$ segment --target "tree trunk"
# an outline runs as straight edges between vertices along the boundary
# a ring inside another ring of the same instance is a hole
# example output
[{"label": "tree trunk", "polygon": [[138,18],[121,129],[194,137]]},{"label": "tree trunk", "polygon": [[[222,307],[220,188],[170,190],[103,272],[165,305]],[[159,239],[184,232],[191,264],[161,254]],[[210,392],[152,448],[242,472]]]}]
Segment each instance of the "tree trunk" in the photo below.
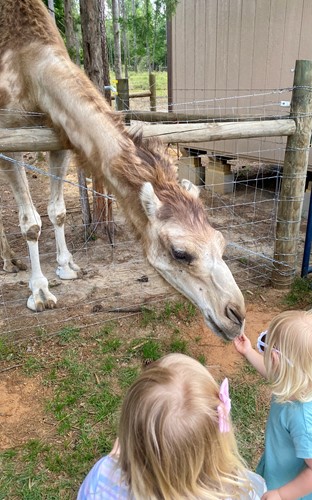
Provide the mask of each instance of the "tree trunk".
[{"label": "tree trunk", "polygon": [[150,51],[149,34],[150,14],[150,2],[149,0],[145,0],[145,7],[146,27],[146,47],[147,63],[148,71],[151,72],[151,64]]},{"label": "tree trunk", "polygon": [[132,0],[132,10],[133,28],[133,42],[134,60],[134,71],[136,72],[138,71],[137,62],[137,49],[136,30],[135,19],[136,15],[136,11],[135,0]]},{"label": "tree trunk", "polygon": [[111,91],[106,87],[110,86],[110,73],[109,62],[107,42],[106,32],[105,17],[105,3],[101,1],[99,6],[100,10],[99,14],[100,30],[101,44],[102,52],[103,74],[105,92],[104,92],[106,100],[107,100],[111,106]]},{"label": "tree trunk", "polygon": [[123,23],[122,35],[123,45],[124,60],[125,74],[125,78],[128,78],[128,51],[127,32],[127,28],[126,30],[127,22],[127,16],[125,6],[125,0],[120,0],[121,2],[121,8]]},{"label": "tree trunk", "polygon": [[54,0],[48,0],[48,9],[54,21],[55,21],[55,13],[54,4]]},{"label": "tree trunk", "polygon": [[[78,37],[74,29],[73,8],[73,0],[64,0],[64,11],[65,31],[66,43],[67,49],[72,60],[80,67],[80,59]],[[85,228],[85,239],[87,240],[91,222],[91,215],[89,199],[88,195],[86,177],[78,164],[77,166],[77,175],[78,179],[80,200],[83,224]]]},{"label": "tree trunk", "polygon": [[114,67],[116,79],[121,79],[122,77],[121,51],[120,42],[120,35],[119,12],[119,4],[118,0],[112,0],[113,27],[114,39]]},{"label": "tree trunk", "polygon": [[65,31],[66,43],[67,49],[72,60],[74,62],[80,67],[79,43],[77,33],[74,28],[73,9],[73,0],[64,0],[64,11]]},{"label": "tree trunk", "polygon": [[[105,33],[105,7],[104,0],[80,0],[80,6],[84,61],[84,68],[87,74],[92,81],[98,88],[103,95],[104,93],[105,82],[104,73],[104,65],[108,69],[107,54],[102,51],[106,48]],[[111,240],[111,228],[113,224],[112,217],[112,213],[108,214],[108,208],[111,210],[111,201],[108,207],[107,198],[101,195],[107,192],[101,182],[93,180],[93,188],[94,192],[93,199],[93,230],[99,233],[107,232]]]}]

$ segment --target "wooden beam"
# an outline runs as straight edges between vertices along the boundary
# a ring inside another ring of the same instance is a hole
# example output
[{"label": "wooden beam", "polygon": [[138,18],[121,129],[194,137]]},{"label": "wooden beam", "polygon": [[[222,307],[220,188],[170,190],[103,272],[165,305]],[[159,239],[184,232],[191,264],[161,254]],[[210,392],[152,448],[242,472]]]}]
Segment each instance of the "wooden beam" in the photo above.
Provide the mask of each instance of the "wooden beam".
[{"label": "wooden beam", "polygon": [[[226,139],[259,137],[274,136],[290,136],[296,132],[296,126],[295,121],[291,119],[285,120],[271,120],[251,122],[238,122],[199,124],[163,124],[159,125],[135,124],[128,129],[133,130],[142,129],[144,137],[158,137],[165,143],[179,143],[216,141]],[[47,128],[8,128],[6,129],[0,129],[0,151],[4,152],[15,151],[19,152],[30,151],[50,151],[64,149],[55,131]]]},{"label": "wooden beam", "polygon": [[[134,121],[138,121],[158,123],[160,122],[165,123],[205,123],[228,122],[233,122],[233,114],[220,116],[217,116],[213,114],[205,113],[179,112],[151,111],[131,110],[121,111],[124,117]],[[248,117],[239,117],[235,118],[235,122],[244,122],[277,120],[276,117],[250,116]],[[287,119],[290,117],[285,115],[279,119]],[[130,94],[130,98],[135,95]]]},{"label": "wooden beam", "polygon": [[[296,125],[295,120],[271,120],[259,122],[232,122],[224,123],[194,124],[151,124],[141,124],[144,138],[151,137],[158,137],[165,143],[179,143],[216,141],[227,139],[233,139],[257,137],[276,136],[288,136],[294,134],[296,130]],[[138,129],[138,123],[130,127],[130,131]]]},{"label": "wooden beam", "polygon": [[54,130],[47,128],[16,128],[18,129],[8,128],[4,129],[0,128],[0,152],[48,151],[52,151],[64,149],[58,136]]}]

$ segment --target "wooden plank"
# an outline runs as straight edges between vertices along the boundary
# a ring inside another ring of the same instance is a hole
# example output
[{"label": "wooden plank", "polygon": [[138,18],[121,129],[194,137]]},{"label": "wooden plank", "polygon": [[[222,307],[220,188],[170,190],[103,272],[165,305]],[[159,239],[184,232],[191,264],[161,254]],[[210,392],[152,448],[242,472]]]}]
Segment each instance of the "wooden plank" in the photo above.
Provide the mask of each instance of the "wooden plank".
[{"label": "wooden plank", "polygon": [[[244,137],[256,137],[288,135],[293,134],[296,130],[296,125],[294,120],[271,120],[267,121],[247,122],[212,123],[210,124],[169,124],[165,125],[161,124],[145,125],[142,128],[144,138],[151,137],[159,137],[164,143],[175,142],[183,143],[194,142],[217,141],[227,139],[240,139]],[[138,130],[138,124],[129,128],[133,130]]]},{"label": "wooden plank", "polygon": [[13,152],[36,151],[52,151],[64,149],[58,136],[54,130],[47,128],[21,128],[15,129],[11,128],[5,129],[0,128],[0,152]]},{"label": "wooden plank", "polygon": [[275,0],[271,1],[270,12],[269,35],[269,47],[266,68],[266,88],[268,89],[279,88],[281,71],[282,65],[283,43],[285,28],[286,6],[286,0]]},{"label": "wooden plank", "polygon": [[195,86],[195,59],[194,55],[195,49],[195,34],[196,30],[195,21],[196,16],[194,11],[196,8],[196,1],[186,1],[184,11],[184,31],[183,36],[184,42],[184,71],[185,93],[185,105],[184,109],[191,112],[194,112]]},{"label": "wooden plank", "polygon": [[[230,3],[229,22],[228,47],[227,62],[228,70],[226,76],[226,95],[230,97],[237,96],[239,87],[240,63],[240,49],[241,27],[242,17],[241,13],[242,5],[242,0],[238,0]],[[236,100],[229,102],[230,108],[238,105]]]},{"label": "wooden plank", "polygon": [[271,0],[262,0],[260,1],[256,1],[255,20],[254,25],[254,41],[255,39],[252,66],[252,72],[251,89],[256,90],[265,89],[266,81],[266,63],[268,56],[269,30],[270,8]]},{"label": "wooden plank", "polygon": [[[141,125],[143,137],[159,137],[164,143],[175,142],[200,142],[247,137],[282,136],[294,134],[296,130],[296,125],[294,120],[276,120],[249,122],[236,122],[203,124],[145,125]],[[4,152],[15,151],[46,151],[63,149],[63,146],[54,130],[50,129],[39,129],[35,128],[15,129],[0,129],[0,151]],[[138,130],[138,124],[129,127],[129,130]]]},{"label": "wooden plank", "polygon": [[184,34],[185,0],[180,0],[179,6],[173,19],[172,36],[174,41],[172,58],[173,66],[173,109],[179,111],[183,109],[185,108],[181,106],[175,106],[176,103],[185,103],[185,52],[186,48],[185,45]]},{"label": "wooden plank", "polygon": [[194,97],[196,104],[194,111],[203,113],[206,109],[205,96],[205,59],[206,37],[205,15],[206,11],[206,0],[195,0],[195,21],[194,28],[195,46],[193,55],[194,57],[194,91],[195,89]]},{"label": "wooden plank", "polygon": [[[296,61],[298,58],[301,30],[303,6],[303,0],[287,0],[285,20],[285,28],[283,40],[282,57],[280,79],[279,86],[280,88],[291,87],[293,83],[293,71],[295,67]],[[311,32],[311,21],[312,17],[310,17],[310,34]],[[310,53],[310,58],[312,57],[312,53]],[[289,36],[290,32],[292,36]]]},{"label": "wooden plank", "polygon": [[312,4],[311,0],[304,0],[302,15],[301,24],[301,33],[299,51],[298,55],[298,59],[308,60],[312,60],[312,42],[311,31],[312,9]]},{"label": "wooden plank", "polygon": [[[216,94],[216,65],[217,43],[217,2],[214,0],[206,0],[205,21],[206,28],[205,31],[205,63],[204,68],[205,84],[205,99],[207,100],[214,99]],[[214,102],[207,102],[207,109],[214,107]],[[211,113],[215,111],[211,109]]]}]

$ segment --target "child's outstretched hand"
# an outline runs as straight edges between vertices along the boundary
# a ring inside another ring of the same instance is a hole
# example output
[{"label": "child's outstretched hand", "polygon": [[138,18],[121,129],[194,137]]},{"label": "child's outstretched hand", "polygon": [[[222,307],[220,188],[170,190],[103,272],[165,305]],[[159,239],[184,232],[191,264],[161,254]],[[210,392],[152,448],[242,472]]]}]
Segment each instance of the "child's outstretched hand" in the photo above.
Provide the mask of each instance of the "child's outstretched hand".
[{"label": "child's outstretched hand", "polygon": [[252,346],[250,341],[247,336],[243,333],[242,334],[234,338],[233,342],[236,349],[239,353],[245,356],[250,349],[252,349]]}]

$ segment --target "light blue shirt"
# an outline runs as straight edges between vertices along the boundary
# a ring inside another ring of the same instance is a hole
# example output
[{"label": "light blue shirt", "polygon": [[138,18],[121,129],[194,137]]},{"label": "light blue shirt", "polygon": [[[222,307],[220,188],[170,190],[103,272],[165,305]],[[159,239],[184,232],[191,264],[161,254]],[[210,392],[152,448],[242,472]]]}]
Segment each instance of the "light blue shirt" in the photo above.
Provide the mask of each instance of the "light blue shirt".
[{"label": "light blue shirt", "polygon": [[[302,403],[296,401],[279,404],[275,402],[274,397],[272,399],[265,435],[265,449],[257,468],[257,472],[265,479],[268,490],[279,488],[294,479],[306,466],[304,459],[312,459],[312,402]],[[300,498],[312,500],[312,493]]]}]

